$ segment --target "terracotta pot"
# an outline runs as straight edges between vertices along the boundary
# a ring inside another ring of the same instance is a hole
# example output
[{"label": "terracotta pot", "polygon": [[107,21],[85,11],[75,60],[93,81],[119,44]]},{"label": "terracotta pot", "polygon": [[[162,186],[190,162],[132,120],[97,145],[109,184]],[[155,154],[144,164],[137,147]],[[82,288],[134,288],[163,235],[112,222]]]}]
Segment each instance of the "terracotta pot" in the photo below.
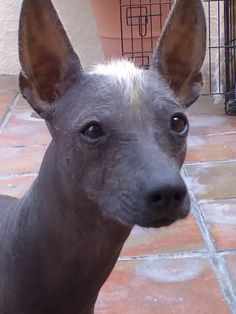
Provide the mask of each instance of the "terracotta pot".
[{"label": "terracotta pot", "polygon": [[123,56],[129,59],[133,59],[136,63],[144,65],[149,62],[154,48],[159,37],[167,16],[171,8],[170,4],[165,1],[161,4],[156,0],[103,0],[91,0],[92,6],[96,20],[98,32],[100,37],[105,57],[107,59],[115,58]]}]

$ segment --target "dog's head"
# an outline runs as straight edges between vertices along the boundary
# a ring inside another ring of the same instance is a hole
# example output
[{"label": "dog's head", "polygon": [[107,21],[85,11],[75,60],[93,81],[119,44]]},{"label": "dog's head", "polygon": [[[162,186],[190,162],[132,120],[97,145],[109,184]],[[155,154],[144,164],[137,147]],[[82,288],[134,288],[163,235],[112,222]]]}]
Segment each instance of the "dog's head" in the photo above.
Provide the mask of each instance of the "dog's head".
[{"label": "dog's head", "polygon": [[125,224],[157,227],[170,224],[177,219],[185,217],[189,213],[190,203],[186,188],[180,174],[186,151],[186,139],[188,132],[188,121],[184,113],[185,109],[198,98],[202,85],[201,67],[204,59],[206,36],[204,11],[200,0],[177,0],[168,20],[154,55],[153,62],[149,70],[144,70],[127,61],[113,61],[108,64],[96,66],[91,73],[84,73],[78,57],[74,51],[50,0],[24,0],[21,15],[19,37],[20,58],[22,69],[20,76],[20,87],[23,95],[34,109],[45,119],[53,138],[57,159],[59,173],[72,198],[80,203],[82,198],[95,203],[101,211]]}]

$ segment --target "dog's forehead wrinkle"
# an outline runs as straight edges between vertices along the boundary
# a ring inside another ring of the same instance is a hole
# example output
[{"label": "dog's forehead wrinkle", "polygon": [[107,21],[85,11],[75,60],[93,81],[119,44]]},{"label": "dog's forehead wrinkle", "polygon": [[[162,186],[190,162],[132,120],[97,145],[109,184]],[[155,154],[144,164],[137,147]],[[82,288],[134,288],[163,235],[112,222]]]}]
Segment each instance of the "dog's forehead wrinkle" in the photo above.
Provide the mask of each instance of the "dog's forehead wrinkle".
[{"label": "dog's forehead wrinkle", "polygon": [[[165,119],[173,112],[177,111],[178,105],[173,97],[168,97],[169,93],[168,88],[163,88],[165,82],[161,79],[159,74],[137,68],[134,64],[126,61],[121,61],[116,63],[115,67],[122,63],[123,68],[127,63],[130,67],[129,74],[133,70],[134,75],[130,79],[129,85],[126,84],[127,73],[120,73],[118,77],[113,79],[114,71],[114,66],[101,65],[101,67],[108,67],[108,75],[96,73],[85,75],[84,80],[77,83],[72,86],[69,92],[67,99],[62,100],[71,114],[68,115],[74,122],[72,127],[77,128],[93,120],[97,120],[111,127],[115,126],[118,131],[122,129],[126,131],[132,130],[133,131],[138,130],[147,131],[153,125],[152,120]],[[59,118],[59,119],[64,126],[64,119]],[[139,72],[138,77],[135,76],[136,70]],[[62,103],[61,110],[64,110],[65,107]],[[121,77],[123,74],[123,80]]]},{"label": "dog's forehead wrinkle", "polygon": [[126,60],[118,60],[105,64],[100,64],[96,65],[94,69],[89,74],[97,74],[106,77],[109,81],[109,85],[111,85],[113,91],[122,94],[123,102],[125,104],[133,106],[138,106],[140,102],[139,100],[141,95],[145,90],[146,74],[144,70],[135,66],[134,64]]},{"label": "dog's forehead wrinkle", "polygon": [[88,74],[92,75],[95,74],[101,77],[103,77],[106,82],[106,89],[109,85],[110,90],[104,90],[104,93],[110,93],[114,101],[119,98],[120,106],[129,107],[130,111],[134,113],[138,116],[145,111],[150,109],[152,104],[156,104],[157,108],[162,109],[163,100],[170,99],[174,104],[174,96],[170,90],[169,86],[157,71],[151,71],[142,69],[134,65],[134,63],[124,60],[116,60],[109,63],[95,65],[93,70]]},{"label": "dog's forehead wrinkle", "polygon": [[153,119],[157,120],[170,115],[176,111],[179,105],[175,98],[170,92],[168,86],[157,71],[156,72],[141,69],[137,67],[132,63],[123,59],[122,61],[114,61],[108,64],[97,65],[93,71],[85,75],[83,80],[75,84],[70,90],[67,100],[67,107],[71,113],[70,118],[75,121],[74,125],[81,125],[92,120],[98,120],[102,122],[116,125],[126,130],[133,129],[147,130],[152,123]]}]

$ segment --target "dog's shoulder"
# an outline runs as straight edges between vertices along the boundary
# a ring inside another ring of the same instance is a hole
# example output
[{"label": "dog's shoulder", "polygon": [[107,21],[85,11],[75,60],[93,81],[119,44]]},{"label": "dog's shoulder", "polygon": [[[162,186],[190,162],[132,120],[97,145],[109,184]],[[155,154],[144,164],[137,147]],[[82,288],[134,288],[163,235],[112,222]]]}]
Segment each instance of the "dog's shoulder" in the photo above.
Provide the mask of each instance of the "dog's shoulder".
[{"label": "dog's shoulder", "polygon": [[17,198],[3,195],[0,195],[0,211],[1,211],[9,207],[12,207],[18,200]]}]

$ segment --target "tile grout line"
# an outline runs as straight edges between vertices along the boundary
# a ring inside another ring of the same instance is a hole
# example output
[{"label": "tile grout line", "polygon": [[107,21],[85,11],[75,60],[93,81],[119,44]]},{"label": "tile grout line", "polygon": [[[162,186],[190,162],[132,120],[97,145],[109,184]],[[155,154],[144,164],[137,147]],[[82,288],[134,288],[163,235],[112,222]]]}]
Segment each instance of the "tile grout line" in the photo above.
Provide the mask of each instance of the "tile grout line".
[{"label": "tile grout line", "polygon": [[211,137],[215,136],[228,135],[236,135],[236,131],[226,131],[228,132],[210,133],[189,133],[189,138],[192,137]]},{"label": "tile grout line", "polygon": [[234,314],[236,309],[236,296],[234,290],[227,267],[224,260],[223,256],[219,256],[215,255],[212,257],[212,261],[213,269],[215,268],[217,278],[223,294],[225,296],[225,300],[227,301],[230,308],[232,312],[232,314]]},{"label": "tile grout line", "polygon": [[38,172],[28,172],[24,173],[18,173],[4,174],[0,174],[0,180],[7,179],[22,177],[37,176],[38,174]]},{"label": "tile grout line", "polygon": [[188,166],[202,165],[217,164],[233,163],[236,162],[236,159],[229,159],[225,160],[213,160],[207,161],[191,162],[185,162],[184,166],[190,167]]},{"label": "tile grout line", "polygon": [[227,131],[229,132],[216,133],[212,133],[204,135],[200,135],[200,136],[204,136],[209,137],[214,136],[229,135],[236,135],[236,132],[234,131]]},{"label": "tile grout line", "polygon": [[190,196],[191,201],[192,213],[193,213],[195,217],[200,230],[207,249],[210,255],[217,253],[214,245],[214,242],[208,230],[207,225],[205,221],[204,217],[199,207],[198,202],[198,201],[195,196],[191,185],[189,181],[188,175],[184,165],[183,170],[184,178],[186,181],[188,187],[188,191]]},{"label": "tile grout line", "polygon": [[182,252],[184,253],[179,252],[176,253],[163,253],[148,255],[126,256],[121,256],[118,258],[118,262],[129,261],[152,261],[164,259],[172,259],[191,258],[205,258],[207,254],[207,252]]},{"label": "tile grout line", "polygon": [[18,92],[10,105],[7,110],[2,119],[0,123],[0,135],[7,124],[9,120],[10,116],[11,116],[13,111],[16,106],[16,105],[20,98],[20,93]]},{"label": "tile grout line", "polygon": [[232,256],[236,255],[236,249],[228,249],[226,250],[218,250],[217,253],[219,256],[223,257],[229,254],[229,252],[231,256]]},{"label": "tile grout line", "polygon": [[46,143],[44,144],[35,144],[29,145],[31,144],[25,145],[13,145],[15,144],[11,145],[0,145],[0,149],[4,149],[8,148],[6,149],[13,148],[29,148],[34,147],[32,148],[37,147],[43,147],[47,148],[49,144],[50,143],[46,144]]},{"label": "tile grout line", "polygon": [[9,179],[19,177],[35,176],[37,176],[39,172],[38,171],[36,172],[30,172],[14,173],[9,173],[3,174],[5,173],[0,173],[0,179]]},{"label": "tile grout line", "polygon": [[[198,250],[200,251],[179,252],[161,253],[145,255],[128,255],[120,256],[118,260],[119,261],[136,261],[141,260],[139,261],[146,260],[154,260],[165,259],[169,259],[194,258],[204,258],[209,257],[211,256],[210,252]],[[221,258],[227,254],[232,252],[231,252],[227,250],[228,251],[222,252],[217,252],[216,255],[220,258]],[[234,252],[232,253],[236,253],[236,252]]]},{"label": "tile grout line", "polygon": [[201,205],[208,204],[212,204],[218,201],[222,201],[231,200],[231,201],[236,200],[236,197],[234,196],[230,196],[226,197],[221,197],[217,198],[205,199],[198,200],[198,203]]},{"label": "tile grout line", "polygon": [[209,253],[208,257],[217,280],[219,284],[220,289],[224,298],[233,314],[236,307],[236,298],[233,286],[229,276],[228,270],[223,262],[222,256],[218,256],[214,243],[213,239],[212,239],[206,224],[204,217],[197,200],[191,187],[185,167],[183,167],[184,176],[188,183],[189,192],[192,202],[192,211],[196,219],[201,233],[207,249],[208,249]]}]

